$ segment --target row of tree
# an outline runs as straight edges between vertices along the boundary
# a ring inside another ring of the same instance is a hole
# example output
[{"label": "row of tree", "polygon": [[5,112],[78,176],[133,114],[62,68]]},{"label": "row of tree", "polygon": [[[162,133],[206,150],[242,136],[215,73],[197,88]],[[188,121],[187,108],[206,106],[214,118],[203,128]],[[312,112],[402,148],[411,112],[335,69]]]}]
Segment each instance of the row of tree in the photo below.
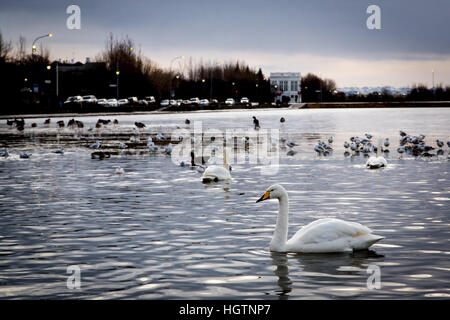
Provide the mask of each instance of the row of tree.
[{"label": "row of tree", "polygon": [[[49,51],[42,44],[36,54],[27,53],[26,39],[21,36],[15,46],[10,42],[4,40],[0,31],[0,87],[4,93],[2,97],[4,108],[15,110],[20,105],[39,105],[39,110],[60,105],[68,96],[93,94],[100,98],[139,96],[155,96],[156,100],[166,99],[170,97],[185,99],[193,97],[206,98],[214,98],[222,101],[229,97],[238,98],[245,96],[256,102],[273,102],[276,95],[281,93],[263,74],[261,69],[257,70],[250,67],[243,61],[215,62],[195,61],[191,58],[177,57],[172,60],[169,69],[163,69],[155,62],[144,56],[130,37],[117,38],[110,34],[106,40],[104,50],[97,55],[92,63],[67,63],[49,60]],[[434,89],[430,89],[423,85],[415,85],[408,95],[395,95],[387,90],[366,95],[347,95],[337,90],[335,81],[328,79],[323,79],[313,73],[302,77],[301,86],[302,102],[351,101],[434,100],[450,100],[450,87],[439,86]]]}]

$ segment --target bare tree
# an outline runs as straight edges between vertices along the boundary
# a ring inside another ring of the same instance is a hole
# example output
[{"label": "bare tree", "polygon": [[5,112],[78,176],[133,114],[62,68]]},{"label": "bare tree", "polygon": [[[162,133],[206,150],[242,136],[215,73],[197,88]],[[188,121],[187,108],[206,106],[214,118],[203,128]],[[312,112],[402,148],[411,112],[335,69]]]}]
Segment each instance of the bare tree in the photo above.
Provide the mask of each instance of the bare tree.
[{"label": "bare tree", "polygon": [[12,51],[12,45],[10,41],[5,41],[3,38],[1,31],[0,32],[0,62],[5,62],[9,60],[11,51]]}]

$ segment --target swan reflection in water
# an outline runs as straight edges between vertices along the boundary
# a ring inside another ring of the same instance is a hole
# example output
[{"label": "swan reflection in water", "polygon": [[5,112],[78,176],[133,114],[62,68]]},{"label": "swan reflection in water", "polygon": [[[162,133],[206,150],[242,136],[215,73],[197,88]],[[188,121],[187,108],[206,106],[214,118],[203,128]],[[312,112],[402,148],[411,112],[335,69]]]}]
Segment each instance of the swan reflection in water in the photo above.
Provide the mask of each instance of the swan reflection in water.
[{"label": "swan reflection in water", "polygon": [[[329,286],[331,280],[337,285],[346,286],[346,279],[360,277],[362,286],[365,286],[368,275],[366,272],[368,265],[375,262],[375,260],[384,258],[384,255],[380,255],[372,250],[362,250],[360,251],[354,251],[350,253],[335,253],[299,254],[275,252],[270,252],[272,263],[276,268],[273,273],[278,277],[277,284],[281,290],[277,291],[280,300],[288,300],[289,294],[293,289],[295,282],[291,279],[294,277],[298,278],[301,283],[303,277],[313,278],[317,282]],[[291,269],[291,276],[289,276],[289,266]]]}]

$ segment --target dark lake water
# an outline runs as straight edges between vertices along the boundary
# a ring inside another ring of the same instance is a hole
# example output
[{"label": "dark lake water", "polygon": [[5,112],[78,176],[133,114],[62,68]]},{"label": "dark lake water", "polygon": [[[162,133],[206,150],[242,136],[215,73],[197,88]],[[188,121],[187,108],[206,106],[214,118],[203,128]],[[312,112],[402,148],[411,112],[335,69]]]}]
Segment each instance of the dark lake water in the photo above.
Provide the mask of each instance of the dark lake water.
[{"label": "dark lake water", "polygon": [[[80,133],[68,128],[57,130],[55,122],[63,118],[53,118],[50,127],[43,126],[44,118],[27,119],[24,133],[8,127],[2,119],[0,126],[0,149],[8,147],[9,157],[0,159],[0,299],[42,298],[73,299],[366,299],[450,298],[450,165],[447,144],[440,155],[428,158],[397,154],[400,129],[412,135],[424,134],[428,143],[434,146],[436,139],[450,141],[450,109],[433,109],[293,110],[212,112],[106,116],[99,118],[119,120],[119,126],[89,131],[99,117],[76,117],[86,124]],[[193,131],[194,121],[200,121],[204,129],[252,129],[252,116],[258,117],[262,129],[278,129],[280,135],[298,144],[294,156],[286,155],[289,149],[277,148],[279,168],[271,174],[263,174],[264,164],[229,160],[233,167],[231,182],[202,184],[200,172],[180,166],[164,153],[148,154],[143,146],[118,151],[113,146],[135,134],[145,141],[148,134],[173,131],[177,126]],[[386,238],[367,251],[335,254],[295,254],[271,253],[268,248],[274,229],[278,207],[275,201],[255,203],[269,185],[280,182],[290,195],[290,238],[301,226],[320,218],[334,217],[363,224]],[[386,169],[366,170],[364,155],[344,156],[343,142],[353,135],[361,137],[366,133],[391,140]],[[85,146],[100,139],[104,147],[100,150],[114,150],[112,157],[101,161],[91,159],[91,150]],[[333,151],[329,156],[319,156],[312,150],[318,139],[325,140],[330,136],[334,136]],[[68,266],[79,266],[81,273],[81,289],[67,289]],[[370,265],[380,268],[381,289],[367,288]],[[134,121],[144,122],[147,127],[139,133],[134,132]],[[29,159],[19,159],[19,153],[25,151],[33,153]],[[52,152],[63,145],[66,152],[62,156]],[[124,174],[114,173],[118,165],[125,170]],[[185,118],[191,119],[191,127],[184,124]],[[286,117],[285,125],[280,125],[279,118]],[[37,129],[29,127],[32,122],[38,123]]]}]

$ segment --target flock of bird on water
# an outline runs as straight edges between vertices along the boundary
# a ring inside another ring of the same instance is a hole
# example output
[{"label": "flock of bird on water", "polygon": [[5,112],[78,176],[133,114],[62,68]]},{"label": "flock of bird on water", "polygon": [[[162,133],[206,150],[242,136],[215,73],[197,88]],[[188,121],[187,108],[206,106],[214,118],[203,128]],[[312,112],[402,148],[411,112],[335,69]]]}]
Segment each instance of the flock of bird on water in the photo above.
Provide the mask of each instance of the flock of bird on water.
[{"label": "flock of bird on water", "polygon": [[[343,252],[358,250],[365,250],[385,237],[371,233],[371,229],[356,222],[351,222],[333,218],[319,219],[301,228],[294,235],[291,239],[287,240],[288,230],[289,202],[287,191],[278,183],[267,188],[265,192],[256,202],[274,199],[279,200],[279,210],[274,233],[270,245],[270,251],[301,253],[320,253]],[[369,157],[365,165],[371,169],[386,167],[388,161],[381,155],[389,151],[390,139],[378,139],[378,146],[372,143],[373,135],[366,133],[363,138],[352,136],[348,141],[344,141],[345,155],[349,155],[349,149],[355,154],[362,153]],[[400,130],[400,146],[397,150],[398,154],[408,153],[415,156],[431,157],[437,155],[443,154],[444,142],[438,139],[435,147],[425,143],[423,134],[412,136]],[[223,165],[207,165],[204,156],[200,158],[202,164],[197,164],[198,160],[192,150],[190,162],[182,161],[179,166],[189,166],[202,173],[202,182],[213,182],[231,180],[231,168],[228,164],[225,149],[223,147]],[[165,137],[162,133],[158,133],[153,139],[149,134],[146,141],[149,152],[161,152],[170,155],[172,151],[172,143],[165,145],[171,139]],[[319,141],[314,147],[314,151],[321,155],[328,155],[333,149],[333,137],[330,137],[327,142]],[[7,120],[7,126],[16,127],[20,132],[25,130],[25,119]],[[282,137],[280,141],[283,147],[289,146],[291,154],[295,154],[294,148],[297,144]],[[90,154],[93,159],[102,159],[111,157],[109,153],[100,151],[95,151]],[[66,124],[69,128],[84,128],[83,122],[73,119]],[[96,124],[97,129],[110,124],[111,120],[99,119]],[[101,142],[97,141],[88,147],[92,149],[101,149]],[[260,130],[260,124],[257,118],[253,117],[254,130]],[[144,123],[134,122],[138,132],[146,127]],[[140,143],[140,138],[132,136],[128,143]],[[249,137],[242,137],[245,146],[253,142]],[[9,157],[9,152],[5,149],[0,152],[0,157]],[[122,149],[128,148],[127,143],[119,142],[118,147]],[[29,158],[32,154],[20,153],[20,158]],[[65,123],[61,120],[56,123],[59,128],[63,128]],[[123,168],[117,167],[115,173],[124,174]],[[62,147],[53,152],[61,154],[65,153]],[[50,126],[51,118],[44,121],[44,126]],[[186,119],[184,124],[189,125],[191,120]],[[284,117],[279,120],[281,124],[286,121]],[[32,128],[38,127],[36,123],[31,123]],[[113,124],[118,125],[118,120],[114,119]],[[446,145],[450,148],[450,140]],[[371,152],[376,155],[370,156]],[[213,136],[210,141],[214,141]]]}]

